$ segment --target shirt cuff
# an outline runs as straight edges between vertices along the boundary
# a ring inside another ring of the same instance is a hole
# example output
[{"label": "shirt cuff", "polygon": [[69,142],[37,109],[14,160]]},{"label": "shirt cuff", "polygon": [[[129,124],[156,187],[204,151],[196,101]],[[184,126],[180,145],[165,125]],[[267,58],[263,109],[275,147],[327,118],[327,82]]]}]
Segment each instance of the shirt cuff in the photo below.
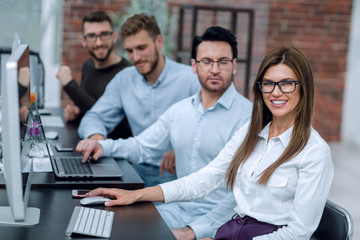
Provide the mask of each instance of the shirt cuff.
[{"label": "shirt cuff", "polygon": [[77,86],[74,86],[78,84],[76,83],[75,79],[73,79],[71,80],[64,86],[63,85],[63,89],[67,92],[69,89],[70,87],[70,89]]},{"label": "shirt cuff", "polygon": [[196,239],[202,239],[210,237],[210,238],[214,238],[215,234],[217,230],[211,227],[210,224],[202,223],[204,224],[196,223],[191,223],[187,225],[190,227],[191,227],[194,232],[196,236]]},{"label": "shirt cuff", "polygon": [[164,203],[170,203],[174,201],[178,201],[178,194],[176,184],[173,183],[178,181],[178,179],[173,181],[160,184],[159,185],[162,189],[164,196]]},{"label": "shirt cuff", "polygon": [[111,154],[112,144],[113,140],[109,139],[105,140],[100,140],[98,141],[101,146],[103,150],[103,155],[101,156],[105,157],[109,157]]}]

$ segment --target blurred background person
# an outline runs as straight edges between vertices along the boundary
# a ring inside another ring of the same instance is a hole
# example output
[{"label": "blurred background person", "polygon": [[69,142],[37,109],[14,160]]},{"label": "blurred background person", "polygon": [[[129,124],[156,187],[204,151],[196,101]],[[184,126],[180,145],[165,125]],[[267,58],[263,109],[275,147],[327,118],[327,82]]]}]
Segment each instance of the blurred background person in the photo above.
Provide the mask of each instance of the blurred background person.
[{"label": "blurred background person", "polygon": [[[83,47],[87,48],[91,58],[87,59],[83,64],[82,69],[82,76],[80,85],[74,80],[69,66],[61,66],[56,76],[64,89],[74,103],[75,104],[67,104],[64,109],[64,118],[68,121],[79,121],[86,111],[90,109],[105,90],[105,88],[112,78],[121,70],[131,64],[128,61],[115,53],[114,46],[117,40],[118,35],[113,30],[113,26],[111,18],[104,12],[99,11],[90,13],[85,16],[82,21],[82,35],[80,39]],[[117,138],[121,137],[125,138],[131,136],[131,130],[125,118],[108,137]]]}]

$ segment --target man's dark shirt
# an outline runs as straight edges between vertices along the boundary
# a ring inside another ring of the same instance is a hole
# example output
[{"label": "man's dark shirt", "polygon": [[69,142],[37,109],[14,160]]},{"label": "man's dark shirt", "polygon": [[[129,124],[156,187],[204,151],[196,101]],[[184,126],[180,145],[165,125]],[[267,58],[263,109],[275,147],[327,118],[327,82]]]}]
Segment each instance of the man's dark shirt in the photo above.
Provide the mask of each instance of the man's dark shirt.
[{"label": "man's dark shirt", "polygon": [[[131,64],[123,58],[120,62],[114,65],[101,69],[96,69],[94,66],[93,60],[89,59],[84,62],[82,68],[82,77],[80,87],[74,79],[72,80],[63,88],[68,95],[75,104],[75,105],[79,107],[81,111],[81,115],[76,121],[78,122],[85,113],[88,110],[92,107],[105,90],[106,86],[119,71]],[[112,139],[123,138],[127,138],[133,135],[132,134],[129,125],[126,118],[114,129],[114,131],[107,136]]]}]

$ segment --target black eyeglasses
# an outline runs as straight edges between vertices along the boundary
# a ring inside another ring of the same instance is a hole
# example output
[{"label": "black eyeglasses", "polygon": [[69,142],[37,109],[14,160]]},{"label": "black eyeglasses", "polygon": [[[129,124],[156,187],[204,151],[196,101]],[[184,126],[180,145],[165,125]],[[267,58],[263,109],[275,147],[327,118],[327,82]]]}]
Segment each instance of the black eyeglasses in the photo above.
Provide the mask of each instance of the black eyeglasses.
[{"label": "black eyeglasses", "polygon": [[205,71],[211,70],[215,62],[216,63],[217,63],[220,70],[228,70],[231,68],[232,64],[232,60],[228,59],[216,61],[210,60],[211,59],[197,60],[195,58],[195,62],[199,64],[200,68]]},{"label": "black eyeglasses", "polygon": [[262,80],[264,81],[259,81],[258,83],[260,90],[264,93],[270,93],[274,90],[276,85],[278,86],[280,90],[284,93],[290,93],[295,91],[296,89],[296,85],[301,83],[299,81],[289,80],[284,80],[277,82],[275,82],[267,80]]},{"label": "black eyeglasses", "polygon": [[84,39],[90,42],[95,42],[98,37],[103,41],[109,40],[113,33],[114,32],[110,32],[106,31],[105,32],[101,32],[99,35],[92,33],[91,33],[84,35]]}]

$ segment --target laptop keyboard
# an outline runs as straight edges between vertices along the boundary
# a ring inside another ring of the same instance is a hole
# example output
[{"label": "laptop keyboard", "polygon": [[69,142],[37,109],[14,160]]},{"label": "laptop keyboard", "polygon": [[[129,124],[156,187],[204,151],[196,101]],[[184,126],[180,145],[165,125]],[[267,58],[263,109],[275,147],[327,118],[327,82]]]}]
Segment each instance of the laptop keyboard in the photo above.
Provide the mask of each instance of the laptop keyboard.
[{"label": "laptop keyboard", "polygon": [[65,235],[69,237],[74,233],[79,234],[104,238],[110,238],[111,234],[114,216],[114,212],[110,211],[91,208],[76,206],[72,214],[70,221],[66,230]]},{"label": "laptop keyboard", "polygon": [[84,163],[81,162],[81,158],[75,157],[60,157],[61,162],[64,168],[64,172],[67,174],[83,174],[90,175],[94,174],[88,162]]}]

